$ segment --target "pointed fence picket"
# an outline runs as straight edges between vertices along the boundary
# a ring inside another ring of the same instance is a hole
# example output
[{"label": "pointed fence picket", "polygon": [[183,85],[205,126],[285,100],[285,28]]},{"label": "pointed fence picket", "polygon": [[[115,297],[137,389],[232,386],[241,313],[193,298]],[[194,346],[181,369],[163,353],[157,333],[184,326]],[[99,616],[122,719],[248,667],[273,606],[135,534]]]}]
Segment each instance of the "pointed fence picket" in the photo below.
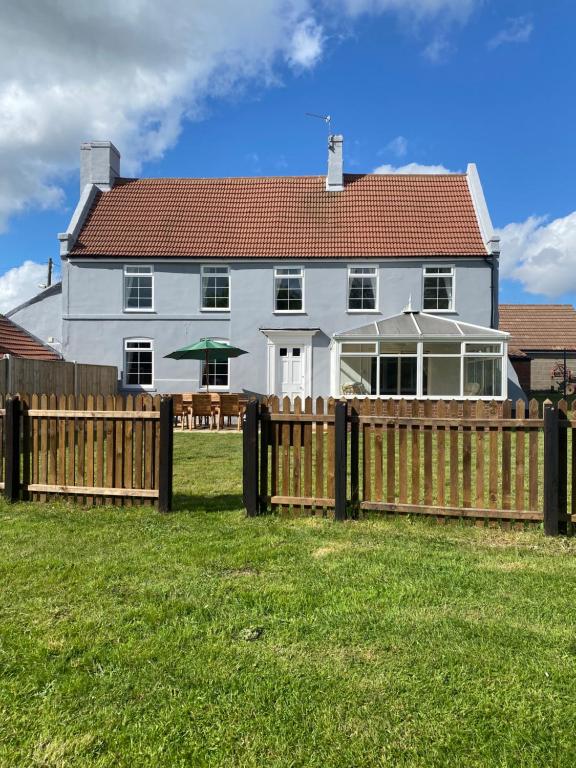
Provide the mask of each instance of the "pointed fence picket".
[{"label": "pointed fence picket", "polygon": [[[318,398],[314,400],[265,398],[255,412],[261,425],[259,511],[271,510],[294,515],[304,512],[331,516],[337,503],[335,488],[342,469],[335,460],[343,438],[348,447],[346,500],[352,516],[359,510],[397,514],[428,515],[439,519],[458,518],[474,520],[478,526],[494,520],[507,527],[543,522],[545,508],[544,479],[547,463],[544,452],[544,412],[537,402],[483,401],[413,401],[364,398],[340,402]],[[567,521],[567,506],[576,523],[576,465],[573,409],[561,401],[546,418],[559,420],[559,475],[556,511],[561,523]],[[335,412],[340,406],[347,411],[344,439],[335,427]]]},{"label": "pointed fence picket", "polygon": [[64,497],[89,506],[107,503],[122,506],[157,504],[163,512],[171,507],[172,447],[172,398],[142,396],[60,395],[20,394],[6,399],[0,397],[0,488],[4,488],[5,456],[8,445],[4,435],[6,423],[6,403],[11,404],[16,423],[13,427],[22,439],[12,465],[18,470],[17,493],[12,492],[12,501],[22,498],[34,501],[44,501]]}]

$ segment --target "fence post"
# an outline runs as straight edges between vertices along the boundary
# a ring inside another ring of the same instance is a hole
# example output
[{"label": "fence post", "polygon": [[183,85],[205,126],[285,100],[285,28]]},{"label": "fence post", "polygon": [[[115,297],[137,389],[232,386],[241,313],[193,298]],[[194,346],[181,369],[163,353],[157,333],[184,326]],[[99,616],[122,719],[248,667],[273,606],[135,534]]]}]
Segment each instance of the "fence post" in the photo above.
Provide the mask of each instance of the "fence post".
[{"label": "fence post", "polygon": [[350,498],[352,515],[356,519],[359,513],[359,441],[360,430],[358,410],[356,406],[357,401],[353,401],[350,408],[349,418],[350,426]]},{"label": "fence post", "polygon": [[334,467],[335,513],[335,520],[342,521],[346,519],[347,489],[347,402],[336,402],[335,412]]},{"label": "fence post", "polygon": [[544,531],[546,536],[554,536],[559,535],[559,470],[558,466],[559,450],[559,426],[558,413],[551,403],[544,403]]},{"label": "fence post", "polygon": [[563,535],[567,533],[568,496],[567,498],[568,482],[568,437],[567,404],[566,400],[562,400],[557,404],[558,426],[558,495],[559,533]]},{"label": "fence post", "polygon": [[20,482],[21,492],[21,500],[26,501],[30,501],[30,494],[28,487],[31,481],[30,473],[31,465],[31,441],[30,418],[28,414],[30,399],[30,395],[24,395],[24,398],[20,400],[21,407],[20,412],[21,436],[21,443],[20,450],[22,455],[21,476]]},{"label": "fence post", "polygon": [[266,514],[268,510],[268,503],[267,499],[268,493],[269,464],[268,457],[268,450],[270,427],[270,423],[268,419],[263,417],[269,414],[268,404],[262,403],[260,412],[262,417],[260,420],[260,479],[259,502],[259,514]]},{"label": "fence post", "polygon": [[256,516],[258,512],[258,434],[259,404],[257,400],[252,400],[247,404],[243,434],[243,500],[248,516]]},{"label": "fence post", "polygon": [[5,482],[4,493],[6,501],[11,503],[19,501],[20,491],[20,402],[18,397],[11,397],[7,399],[5,406]]},{"label": "fence post", "polygon": [[160,402],[159,437],[160,442],[159,449],[159,489],[158,506],[159,512],[164,513],[171,511],[172,507],[173,463],[173,401],[171,397],[163,397]]}]

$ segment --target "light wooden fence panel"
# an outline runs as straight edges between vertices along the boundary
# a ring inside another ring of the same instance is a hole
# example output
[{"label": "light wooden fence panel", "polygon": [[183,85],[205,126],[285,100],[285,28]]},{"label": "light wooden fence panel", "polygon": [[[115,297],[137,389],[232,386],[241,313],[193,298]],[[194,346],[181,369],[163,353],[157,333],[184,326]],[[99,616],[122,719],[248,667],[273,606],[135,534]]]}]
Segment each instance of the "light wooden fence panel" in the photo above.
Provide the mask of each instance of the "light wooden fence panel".
[{"label": "light wooden fence panel", "polygon": [[[168,441],[161,455],[161,431],[172,431],[172,404],[170,399],[163,400],[158,396],[133,396],[56,395],[20,394],[18,398],[19,433],[21,437],[19,452],[20,498],[43,501],[63,496],[86,505],[113,504],[117,506],[147,505],[158,503],[169,508],[171,499],[172,441]],[[0,394],[0,487],[4,488],[6,442],[4,435],[6,398]],[[162,502],[162,487],[171,489],[165,493]]]},{"label": "light wooden fence panel", "polygon": [[[540,522],[543,518],[543,484],[542,479],[543,417],[537,403],[531,402],[527,410],[524,402],[444,401],[394,401],[365,398],[348,402],[348,444],[359,434],[359,449],[349,449],[348,473],[352,507],[358,504],[361,510],[391,513],[432,515],[441,520],[458,517],[475,520],[479,526],[490,520],[511,523]],[[298,514],[304,510],[317,514],[325,514],[334,508],[334,455],[335,401],[319,398],[315,401],[284,398],[283,403],[272,397],[262,403],[260,418],[267,425],[260,445],[265,454],[260,467],[260,482],[266,487],[259,508],[277,510],[284,514]],[[575,457],[570,451],[570,494],[573,507],[572,486],[576,486]],[[361,475],[359,492],[353,486],[356,482],[353,461],[357,461]]]}]

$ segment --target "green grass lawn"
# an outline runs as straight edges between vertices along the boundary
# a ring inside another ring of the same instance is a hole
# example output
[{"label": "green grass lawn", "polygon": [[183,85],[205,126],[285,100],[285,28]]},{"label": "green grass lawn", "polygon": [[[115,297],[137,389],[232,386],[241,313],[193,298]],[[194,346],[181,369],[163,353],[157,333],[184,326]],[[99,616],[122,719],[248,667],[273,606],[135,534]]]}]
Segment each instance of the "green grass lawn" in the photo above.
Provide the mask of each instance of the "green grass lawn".
[{"label": "green grass lawn", "polygon": [[61,504],[0,506],[0,766],[241,766],[425,766],[574,766],[576,762],[576,557],[576,541],[545,539],[539,530],[519,532],[410,519],[372,519],[341,524],[321,519],[244,518],[240,500],[241,440],[238,435],[176,434],[175,514],[161,516],[150,508],[83,509]]}]

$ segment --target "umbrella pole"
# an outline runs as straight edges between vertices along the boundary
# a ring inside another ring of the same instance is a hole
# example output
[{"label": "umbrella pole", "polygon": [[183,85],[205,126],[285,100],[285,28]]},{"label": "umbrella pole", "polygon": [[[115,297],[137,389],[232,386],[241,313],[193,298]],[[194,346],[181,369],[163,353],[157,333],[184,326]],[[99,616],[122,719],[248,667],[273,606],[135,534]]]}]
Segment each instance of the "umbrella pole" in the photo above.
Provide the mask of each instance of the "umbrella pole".
[{"label": "umbrella pole", "polygon": [[209,353],[207,348],[205,351],[205,365],[206,385],[206,389],[207,395],[209,392]]}]

